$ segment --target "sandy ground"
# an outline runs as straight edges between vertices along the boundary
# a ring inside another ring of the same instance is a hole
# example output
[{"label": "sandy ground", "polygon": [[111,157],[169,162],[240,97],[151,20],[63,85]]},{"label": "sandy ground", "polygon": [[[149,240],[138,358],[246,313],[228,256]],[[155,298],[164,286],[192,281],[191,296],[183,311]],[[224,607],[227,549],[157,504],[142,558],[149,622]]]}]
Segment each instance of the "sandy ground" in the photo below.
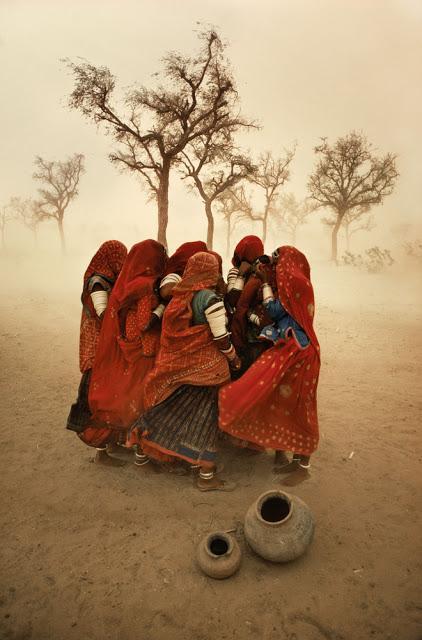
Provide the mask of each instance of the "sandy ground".
[{"label": "sandy ground", "polygon": [[[262,491],[280,486],[278,477],[273,475],[270,454],[248,457],[232,449],[222,452],[227,478],[239,483],[236,492],[203,494],[194,489],[191,479],[164,475],[146,476],[130,464],[121,469],[102,468],[89,462],[93,453],[63,426],[79,381],[77,366],[77,336],[80,311],[76,292],[71,302],[48,299],[38,291],[23,298],[7,294],[1,298],[1,409],[2,483],[0,613],[0,638],[7,640],[138,640],[226,640],[230,639],[297,640],[418,640],[422,639],[421,562],[420,426],[422,405],[421,386],[421,309],[416,300],[393,304],[370,296],[353,307],[328,301],[328,288],[319,298],[317,325],[322,348],[323,362],[319,392],[321,440],[309,480],[291,490],[310,505],[317,523],[315,539],[305,556],[287,566],[266,563],[247,548],[242,535],[242,522],[247,508]],[[193,561],[197,542],[210,530],[235,528],[243,551],[243,563],[237,575],[223,582],[214,581],[201,574]],[[359,277],[353,285],[359,290]]]}]

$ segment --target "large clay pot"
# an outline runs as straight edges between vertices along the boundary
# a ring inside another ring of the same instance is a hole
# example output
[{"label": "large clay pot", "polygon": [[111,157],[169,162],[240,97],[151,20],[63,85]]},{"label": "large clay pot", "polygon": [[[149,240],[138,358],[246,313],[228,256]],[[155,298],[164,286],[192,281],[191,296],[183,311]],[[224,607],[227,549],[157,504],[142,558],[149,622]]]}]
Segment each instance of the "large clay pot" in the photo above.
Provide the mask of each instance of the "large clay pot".
[{"label": "large clay pot", "polygon": [[244,531],[246,539],[254,551],[265,559],[275,562],[287,562],[293,560],[303,554],[313,537],[314,529],[314,522],[312,514],[307,505],[299,498],[279,490],[272,490],[264,493],[253,503],[246,514]]},{"label": "large clay pot", "polygon": [[241,560],[241,554],[239,546],[236,540],[231,536],[226,533],[220,532],[213,532],[200,541],[197,551],[197,560],[200,567],[205,574],[216,579],[224,579],[234,574],[239,567]]}]

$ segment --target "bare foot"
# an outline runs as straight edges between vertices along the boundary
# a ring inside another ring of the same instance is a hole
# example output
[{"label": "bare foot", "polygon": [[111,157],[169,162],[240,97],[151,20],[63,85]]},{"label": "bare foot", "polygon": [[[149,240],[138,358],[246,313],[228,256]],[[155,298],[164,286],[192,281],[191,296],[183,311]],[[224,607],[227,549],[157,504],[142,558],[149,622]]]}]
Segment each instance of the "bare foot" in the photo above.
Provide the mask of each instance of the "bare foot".
[{"label": "bare foot", "polygon": [[133,456],[133,452],[132,448],[129,448],[123,445],[114,444],[110,444],[108,445],[107,446],[107,454],[110,455],[114,455],[127,457],[131,457]]},{"label": "bare foot", "polygon": [[284,473],[286,468],[291,464],[289,459],[284,451],[275,451],[275,458],[274,462],[273,473],[277,474]]},{"label": "bare foot", "polygon": [[96,451],[96,455],[94,459],[94,463],[104,466],[115,467],[120,467],[125,466],[126,462],[112,458],[108,455],[106,450]]},{"label": "bare foot", "polygon": [[153,463],[150,459],[149,461],[143,464],[138,464],[134,463],[135,468],[137,469],[138,473],[143,474],[158,474],[162,472],[162,468],[161,465]]},{"label": "bare foot", "polygon": [[204,492],[211,491],[216,491],[231,492],[236,488],[236,484],[218,478],[215,476],[208,480],[201,479],[199,476],[196,485],[199,490]]},{"label": "bare foot", "polygon": [[308,470],[298,466],[297,470],[295,471],[287,478],[280,483],[284,486],[293,487],[309,479],[311,476]]}]

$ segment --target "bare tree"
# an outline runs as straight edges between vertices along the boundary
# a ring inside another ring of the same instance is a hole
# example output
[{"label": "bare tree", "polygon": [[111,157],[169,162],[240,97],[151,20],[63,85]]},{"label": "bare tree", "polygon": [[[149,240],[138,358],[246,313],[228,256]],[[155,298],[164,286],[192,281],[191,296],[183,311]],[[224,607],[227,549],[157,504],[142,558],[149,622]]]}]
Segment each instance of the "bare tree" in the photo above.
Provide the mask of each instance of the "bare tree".
[{"label": "bare tree", "polygon": [[37,205],[32,199],[23,199],[19,197],[12,197],[10,203],[10,205],[14,213],[15,218],[23,223],[31,232],[33,237],[35,245],[37,241],[37,230],[42,218],[37,209]]},{"label": "bare tree", "polygon": [[329,207],[334,215],[334,223],[332,227],[331,259],[337,263],[337,236],[345,216],[352,211],[366,207],[367,213],[372,205],[381,203],[385,197],[391,194],[394,188],[398,172],[396,166],[396,155],[389,153],[382,157],[375,156],[372,147],[363,134],[353,132],[348,135],[337,140],[333,145],[329,145],[326,138],[322,138],[322,143],[315,148],[315,152],[319,157],[314,173],[309,178],[308,187],[310,196],[318,207]]},{"label": "bare tree", "polygon": [[170,171],[187,145],[211,131],[217,132],[229,128],[236,117],[231,112],[237,97],[230,71],[223,58],[224,46],[219,37],[213,30],[200,35],[202,45],[197,56],[186,56],[173,52],[164,57],[162,74],[165,84],[160,84],[157,89],[131,88],[126,92],[124,114],[120,113],[113,103],[115,79],[107,68],[94,66],[88,63],[76,64],[66,61],[75,78],[75,87],[70,98],[70,106],[81,111],[83,115],[98,124],[102,124],[118,145],[117,149],[110,157],[111,161],[141,176],[152,196],[156,199],[158,211],[158,240],[166,245],[166,232],[168,220],[168,199]]},{"label": "bare tree", "polygon": [[258,187],[258,189],[263,191],[264,199],[264,205],[261,211],[256,212],[251,205],[251,195],[241,194],[244,202],[241,211],[241,217],[262,223],[262,242],[266,241],[269,217],[277,212],[276,202],[281,188],[288,179],[290,174],[290,164],[293,159],[295,152],[295,148],[292,150],[286,150],[284,156],[279,158],[275,159],[271,153],[267,152],[259,157],[256,170],[248,179],[250,183]]},{"label": "bare tree", "polygon": [[298,228],[306,223],[310,214],[315,210],[315,205],[311,204],[307,199],[299,201],[292,192],[280,196],[278,200],[278,205],[276,209],[276,218],[282,228],[288,230],[293,245],[296,244]]},{"label": "bare tree", "polygon": [[5,250],[5,231],[7,224],[11,221],[15,219],[15,214],[11,205],[11,201],[5,205],[0,208],[0,225],[1,237],[2,249]]},{"label": "bare tree", "polygon": [[42,158],[38,156],[35,161],[37,170],[32,177],[46,186],[38,189],[39,195],[39,199],[35,201],[34,209],[39,220],[54,219],[57,221],[60,236],[62,251],[65,252],[66,247],[63,224],[65,212],[69,204],[78,194],[78,188],[80,177],[84,172],[84,156],[81,154],[74,154],[73,156],[64,161],[46,161]]},{"label": "bare tree", "polygon": [[206,136],[196,139],[194,144],[190,145],[188,149],[181,154],[180,164],[182,168],[183,179],[190,178],[201,197],[205,207],[205,212],[207,219],[207,245],[210,250],[213,245],[214,224],[213,203],[227,191],[231,189],[242,180],[252,175],[255,169],[250,159],[242,154],[232,145],[231,138],[227,140],[225,135],[213,140],[212,132]]}]

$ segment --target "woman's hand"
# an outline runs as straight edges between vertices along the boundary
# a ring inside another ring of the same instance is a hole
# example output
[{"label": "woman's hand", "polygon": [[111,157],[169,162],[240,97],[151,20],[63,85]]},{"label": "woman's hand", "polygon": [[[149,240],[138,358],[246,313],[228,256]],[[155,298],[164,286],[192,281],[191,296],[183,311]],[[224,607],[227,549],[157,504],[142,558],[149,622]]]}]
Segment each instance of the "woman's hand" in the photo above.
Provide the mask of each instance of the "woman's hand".
[{"label": "woman's hand", "polygon": [[241,369],[242,363],[242,362],[238,355],[236,354],[233,359],[229,362],[230,369],[235,370],[233,371],[238,371]]},{"label": "woman's hand", "polygon": [[262,284],[268,283],[268,274],[267,270],[266,265],[262,264],[263,263],[258,263],[255,268],[255,275],[264,283]]},{"label": "woman's hand", "polygon": [[243,276],[247,274],[251,269],[251,265],[250,263],[246,261],[242,261],[239,267],[239,276]]}]

